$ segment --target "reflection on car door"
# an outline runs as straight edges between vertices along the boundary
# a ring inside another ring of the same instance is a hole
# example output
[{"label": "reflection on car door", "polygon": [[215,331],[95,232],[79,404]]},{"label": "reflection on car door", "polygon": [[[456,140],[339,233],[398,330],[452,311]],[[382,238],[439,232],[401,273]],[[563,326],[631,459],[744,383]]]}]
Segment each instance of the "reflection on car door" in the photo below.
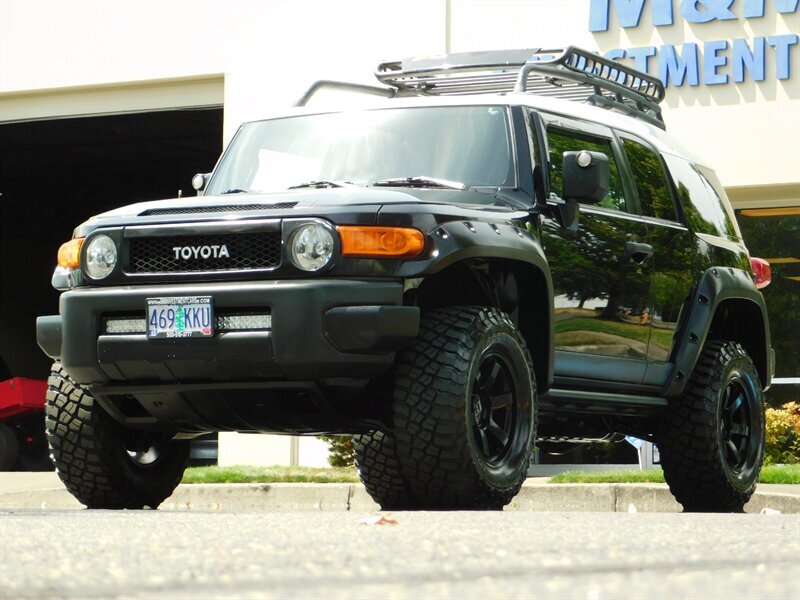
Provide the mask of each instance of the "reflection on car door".
[{"label": "reflection on car door", "polygon": [[[650,328],[650,260],[647,225],[635,213],[635,204],[625,197],[619,167],[619,148],[610,130],[601,126],[541,115],[545,125],[547,146],[550,214],[542,221],[542,240],[550,265],[555,291],[555,373],[558,386],[592,386],[593,380],[598,380],[636,384],[641,383],[645,374]],[[561,202],[563,152],[572,150],[602,151],[609,157],[610,187],[607,196],[596,205],[581,204],[578,226],[575,232],[563,227],[555,217],[555,207]]]},{"label": "reflection on car door", "polygon": [[[621,134],[619,138],[626,157],[642,217],[648,224],[649,242],[655,250],[651,271],[651,296],[649,301],[651,326],[650,341],[647,354],[648,364],[645,383],[652,385],[663,385],[671,372],[671,365],[668,361],[673,349],[674,335],[683,308],[688,301],[692,282],[692,259],[693,253],[692,238],[687,228],[681,222],[666,174],[663,162],[658,153],[643,142],[626,134]],[[680,190],[686,190],[685,178],[681,176],[674,181]],[[697,187],[703,186],[697,175]],[[680,174],[673,171],[673,177]]]}]

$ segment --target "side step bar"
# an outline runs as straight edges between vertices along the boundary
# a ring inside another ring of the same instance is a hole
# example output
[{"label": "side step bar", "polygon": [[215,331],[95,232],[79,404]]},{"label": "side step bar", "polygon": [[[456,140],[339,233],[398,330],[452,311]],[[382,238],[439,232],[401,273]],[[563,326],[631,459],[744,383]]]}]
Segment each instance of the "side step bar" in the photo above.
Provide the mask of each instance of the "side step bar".
[{"label": "side step bar", "polygon": [[552,389],[539,397],[539,410],[544,413],[575,413],[617,415],[638,416],[647,416],[655,414],[667,407],[668,401],[663,397],[585,391],[577,390]]}]

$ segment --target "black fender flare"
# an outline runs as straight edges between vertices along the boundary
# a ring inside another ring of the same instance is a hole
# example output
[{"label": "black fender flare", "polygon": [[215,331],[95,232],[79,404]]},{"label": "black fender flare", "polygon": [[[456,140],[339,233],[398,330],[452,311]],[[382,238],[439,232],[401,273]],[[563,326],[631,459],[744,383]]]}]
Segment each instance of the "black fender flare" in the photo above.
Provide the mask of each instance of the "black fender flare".
[{"label": "black fender flare", "polygon": [[433,258],[423,263],[409,261],[402,266],[399,275],[409,279],[433,276],[458,263],[472,259],[504,260],[533,270],[538,279],[536,287],[545,299],[541,304],[547,309],[537,320],[542,328],[540,335],[546,336],[545,380],[537,382],[541,391],[551,387],[554,370],[554,322],[553,283],[548,261],[540,242],[531,225],[509,220],[497,222],[456,220],[441,224],[428,233],[428,237],[435,241],[436,247]]},{"label": "black fender flare", "polygon": [[[748,349],[755,363],[764,389],[769,387],[774,371],[775,358],[771,343],[767,310],[763,295],[756,287],[749,273],[741,269],[717,266],[705,269],[692,295],[687,320],[680,326],[681,339],[675,350],[673,373],[663,392],[665,397],[676,397],[682,394],[695,368],[703,347],[711,331],[711,327],[718,310],[723,303],[733,300],[741,303],[762,320],[753,326],[761,330],[750,340]],[[732,340],[743,342],[740,338]]]}]

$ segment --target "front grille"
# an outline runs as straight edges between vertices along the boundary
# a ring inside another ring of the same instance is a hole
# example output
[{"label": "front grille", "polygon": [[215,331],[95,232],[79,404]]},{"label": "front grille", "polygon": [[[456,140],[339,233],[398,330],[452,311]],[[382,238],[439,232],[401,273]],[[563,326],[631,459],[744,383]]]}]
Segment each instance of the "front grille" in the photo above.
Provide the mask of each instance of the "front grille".
[{"label": "front grille", "polygon": [[256,232],[258,233],[224,234],[197,236],[142,237],[129,238],[129,258],[127,272],[134,274],[157,273],[205,272],[272,269],[280,266],[281,256],[281,232]]},{"label": "front grille", "polygon": [[183,207],[150,209],[143,212],[138,216],[175,215],[182,215],[204,213],[211,213],[274,210],[293,208],[298,202],[282,202],[271,204],[248,204],[226,205],[215,205],[188,207]]}]

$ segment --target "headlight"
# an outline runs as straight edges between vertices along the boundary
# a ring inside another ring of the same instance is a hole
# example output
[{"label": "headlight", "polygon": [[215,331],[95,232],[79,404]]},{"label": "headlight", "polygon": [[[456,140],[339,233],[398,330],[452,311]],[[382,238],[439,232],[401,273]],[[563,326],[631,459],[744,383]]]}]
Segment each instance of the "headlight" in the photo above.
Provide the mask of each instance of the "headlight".
[{"label": "headlight", "polygon": [[331,233],[320,224],[313,223],[304,225],[298,228],[293,235],[290,247],[291,259],[295,266],[306,271],[317,271],[329,263],[333,255],[334,243]]},{"label": "headlight", "polygon": [[96,236],[88,243],[85,254],[85,262],[84,267],[88,275],[93,279],[102,279],[106,277],[113,271],[117,261],[117,250],[114,241],[107,235],[100,234]]}]

